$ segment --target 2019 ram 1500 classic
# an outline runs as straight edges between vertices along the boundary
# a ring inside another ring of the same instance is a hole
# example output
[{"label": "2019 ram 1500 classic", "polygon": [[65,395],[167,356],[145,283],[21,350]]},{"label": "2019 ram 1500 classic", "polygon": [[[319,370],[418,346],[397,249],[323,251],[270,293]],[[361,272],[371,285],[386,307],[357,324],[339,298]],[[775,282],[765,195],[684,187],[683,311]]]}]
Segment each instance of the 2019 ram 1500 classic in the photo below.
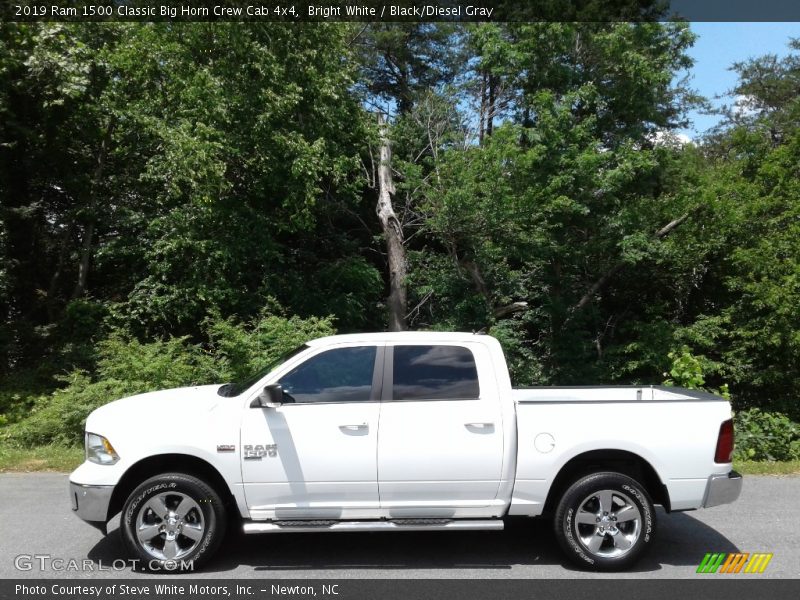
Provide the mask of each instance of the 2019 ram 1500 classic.
[{"label": "2019 ram 1500 classic", "polygon": [[513,389],[499,342],[490,336],[461,333],[408,332],[335,336],[312,340],[278,363],[242,382],[152,392],[112,402],[94,411],[86,422],[86,461],[70,476],[70,499],[78,516],[105,531],[107,521],[121,510],[121,533],[130,552],[151,569],[170,569],[192,562],[194,569],[217,550],[231,515],[238,516],[245,533],[502,529],[504,515],[552,515],[558,541],[569,558],[590,569],[613,570],[628,567],[653,543],[656,530],[655,503],[672,512],[730,503],[738,498],[743,480],[732,468],[733,432],[729,402],[708,393],[665,387],[585,387]]}]

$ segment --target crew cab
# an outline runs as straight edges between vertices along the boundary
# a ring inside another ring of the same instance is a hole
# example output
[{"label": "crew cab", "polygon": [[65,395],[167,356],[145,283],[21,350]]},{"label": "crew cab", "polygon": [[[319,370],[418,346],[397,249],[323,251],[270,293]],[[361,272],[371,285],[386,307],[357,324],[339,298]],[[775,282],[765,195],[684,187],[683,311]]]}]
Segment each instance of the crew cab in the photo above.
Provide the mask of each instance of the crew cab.
[{"label": "crew cab", "polygon": [[76,515],[105,532],[108,520],[121,511],[120,529],[127,548],[146,567],[157,570],[199,566],[213,555],[231,522],[246,533],[382,531],[449,531],[504,528],[504,516],[550,516],[563,552],[579,565],[599,571],[628,568],[653,544],[656,532],[656,503],[668,511],[685,511],[732,502],[739,496],[743,478],[732,470],[733,434],[730,405],[725,399],[700,391],[654,386],[512,388],[501,345],[489,335],[433,332],[404,332],[334,336],[313,340],[246,381],[152,392],[118,400],[93,411],[86,422],[86,461],[70,475],[70,500]]}]

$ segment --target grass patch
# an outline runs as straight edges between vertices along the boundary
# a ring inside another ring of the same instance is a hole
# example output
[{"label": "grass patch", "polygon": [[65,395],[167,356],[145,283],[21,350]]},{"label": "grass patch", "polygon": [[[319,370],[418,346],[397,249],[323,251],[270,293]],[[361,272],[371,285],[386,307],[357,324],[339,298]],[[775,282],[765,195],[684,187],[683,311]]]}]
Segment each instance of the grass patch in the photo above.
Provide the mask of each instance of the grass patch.
[{"label": "grass patch", "polygon": [[792,461],[766,461],[762,462],[752,461],[734,461],[734,469],[743,474],[758,475],[783,475],[800,474],[800,460],[794,460]]},{"label": "grass patch", "polygon": [[13,448],[0,444],[0,473],[11,472],[26,472],[47,471],[68,472],[73,470],[84,461],[84,450],[80,447],[70,447],[50,445],[27,449]]}]

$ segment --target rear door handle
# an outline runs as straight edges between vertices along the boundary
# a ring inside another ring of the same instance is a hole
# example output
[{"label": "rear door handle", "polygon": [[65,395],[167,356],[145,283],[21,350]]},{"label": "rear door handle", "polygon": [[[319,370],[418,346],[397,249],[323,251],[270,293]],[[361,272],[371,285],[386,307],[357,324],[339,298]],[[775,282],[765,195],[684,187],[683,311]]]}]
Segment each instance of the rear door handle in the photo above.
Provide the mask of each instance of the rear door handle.
[{"label": "rear door handle", "polygon": [[339,428],[343,430],[354,431],[362,430],[368,428],[368,423],[361,423],[359,424],[348,424],[340,425]]},{"label": "rear door handle", "polygon": [[486,428],[493,427],[495,423],[491,422],[473,422],[469,423],[465,423],[465,426],[469,428]]}]

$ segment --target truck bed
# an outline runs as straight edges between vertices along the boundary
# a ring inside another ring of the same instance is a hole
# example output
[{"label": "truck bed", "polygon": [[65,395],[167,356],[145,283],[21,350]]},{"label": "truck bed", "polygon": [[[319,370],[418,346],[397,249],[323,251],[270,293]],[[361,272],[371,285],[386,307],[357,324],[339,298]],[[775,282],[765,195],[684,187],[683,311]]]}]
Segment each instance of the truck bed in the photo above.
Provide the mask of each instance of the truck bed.
[{"label": "truck bed", "polygon": [[652,386],[578,386],[556,387],[524,387],[512,389],[512,397],[517,404],[535,403],[560,403],[575,402],[579,403],[596,402],[655,402],[718,401],[726,401],[722,398],[707,392],[676,387],[650,385]]}]

